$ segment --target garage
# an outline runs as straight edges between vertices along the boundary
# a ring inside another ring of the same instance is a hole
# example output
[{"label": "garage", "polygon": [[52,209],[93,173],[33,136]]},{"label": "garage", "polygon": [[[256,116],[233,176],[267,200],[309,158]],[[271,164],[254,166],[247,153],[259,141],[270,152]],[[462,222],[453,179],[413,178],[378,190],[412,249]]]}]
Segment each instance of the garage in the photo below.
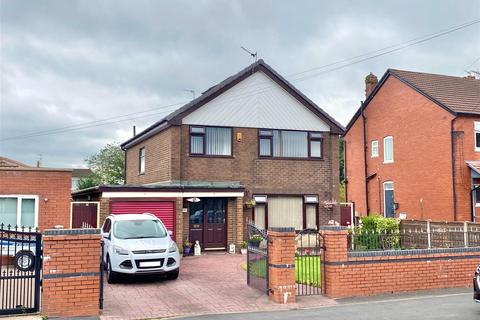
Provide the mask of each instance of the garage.
[{"label": "garage", "polygon": [[112,214],[134,214],[151,213],[160,219],[161,219],[167,229],[173,231],[173,239],[175,239],[175,201],[111,201],[110,212]]}]

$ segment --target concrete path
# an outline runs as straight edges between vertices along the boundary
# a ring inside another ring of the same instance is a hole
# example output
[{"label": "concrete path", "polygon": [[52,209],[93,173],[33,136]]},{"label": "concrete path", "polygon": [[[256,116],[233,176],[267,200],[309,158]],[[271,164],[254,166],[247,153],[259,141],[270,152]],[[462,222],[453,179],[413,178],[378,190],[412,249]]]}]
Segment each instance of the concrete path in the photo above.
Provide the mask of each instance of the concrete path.
[{"label": "concrete path", "polygon": [[223,254],[210,254],[197,257],[188,257],[183,259],[179,278],[173,282],[153,277],[125,280],[121,283],[112,285],[106,284],[104,308],[101,319],[142,319],[207,314],[282,310],[300,308],[309,308],[335,304],[335,302],[322,296],[299,297],[298,303],[290,305],[279,305],[271,302],[265,294],[246,285],[246,272],[242,270],[241,264],[245,261],[245,256],[239,255],[231,255]]}]

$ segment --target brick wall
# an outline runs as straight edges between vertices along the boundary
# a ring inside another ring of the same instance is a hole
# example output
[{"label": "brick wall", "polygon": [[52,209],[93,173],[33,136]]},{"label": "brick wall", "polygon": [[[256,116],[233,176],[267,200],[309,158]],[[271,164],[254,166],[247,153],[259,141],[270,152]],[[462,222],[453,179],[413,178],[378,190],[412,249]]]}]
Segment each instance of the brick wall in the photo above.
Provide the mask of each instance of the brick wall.
[{"label": "brick wall", "polygon": [[[367,142],[366,150],[368,171],[367,176],[372,176],[368,183],[368,197],[370,213],[383,213],[383,182],[393,180],[395,201],[400,204],[396,214],[406,211],[408,219],[453,220],[453,200],[451,160],[451,125],[452,115],[425,97],[395,78],[390,76],[365,109]],[[347,190],[348,201],[355,201],[357,212],[363,215],[367,214],[365,206],[365,179],[363,153],[363,135],[362,120],[360,116],[345,137],[346,144]],[[387,136],[393,136],[394,163],[383,164],[383,138]],[[371,158],[371,140],[379,141],[379,157]]]},{"label": "brick wall", "polygon": [[42,313],[49,317],[81,317],[98,316],[99,312],[100,260],[100,229],[76,229],[74,230],[46,230],[43,237],[44,256],[43,261],[43,274]]},{"label": "brick wall", "polygon": [[71,170],[48,170],[44,168],[39,169],[34,168],[30,169],[0,169],[0,195],[38,195],[39,207],[38,226],[40,230],[52,228],[56,225],[61,225],[65,227],[70,227],[70,220],[71,178]]},{"label": "brick wall", "polygon": [[324,239],[325,246],[324,269],[324,283],[326,295],[331,298],[341,298],[355,296],[360,296],[428,289],[471,286],[475,269],[478,263],[480,248],[427,249],[398,251],[362,252],[347,252],[347,229],[339,227],[324,227],[320,229]]}]

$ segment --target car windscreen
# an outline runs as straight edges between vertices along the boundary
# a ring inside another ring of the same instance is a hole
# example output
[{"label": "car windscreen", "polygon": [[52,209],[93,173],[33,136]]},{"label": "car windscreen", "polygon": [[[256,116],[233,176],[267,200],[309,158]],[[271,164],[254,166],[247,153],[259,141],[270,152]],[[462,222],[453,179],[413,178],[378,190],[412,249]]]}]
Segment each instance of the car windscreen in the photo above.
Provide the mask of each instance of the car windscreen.
[{"label": "car windscreen", "polygon": [[167,232],[161,223],[157,220],[125,220],[121,221],[117,221],[114,225],[114,236],[119,239],[129,239],[152,238],[159,238],[166,237]]}]

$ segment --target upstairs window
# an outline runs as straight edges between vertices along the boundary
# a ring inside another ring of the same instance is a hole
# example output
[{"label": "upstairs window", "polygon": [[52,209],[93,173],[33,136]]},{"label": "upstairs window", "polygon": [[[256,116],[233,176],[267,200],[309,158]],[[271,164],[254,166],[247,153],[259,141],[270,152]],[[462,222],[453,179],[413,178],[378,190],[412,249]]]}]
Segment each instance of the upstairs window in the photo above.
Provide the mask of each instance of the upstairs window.
[{"label": "upstairs window", "polygon": [[323,133],[300,131],[278,130],[269,130],[261,129],[259,132],[259,157],[266,157],[291,158],[322,158],[323,154]]},{"label": "upstairs window", "polygon": [[371,156],[372,158],[380,156],[379,155],[379,153],[378,142],[379,141],[375,140],[371,142]]},{"label": "upstairs window", "polygon": [[197,155],[220,156],[232,156],[232,128],[214,127],[190,127],[190,155]]},{"label": "upstairs window", "polygon": [[393,163],[394,161],[393,141],[393,137],[392,136],[388,136],[384,138],[384,163]]},{"label": "upstairs window", "polygon": [[143,146],[139,151],[139,173],[141,174],[145,173],[145,149]]},{"label": "upstairs window", "polygon": [[480,152],[480,122],[475,121],[474,123],[475,137],[475,151]]}]

